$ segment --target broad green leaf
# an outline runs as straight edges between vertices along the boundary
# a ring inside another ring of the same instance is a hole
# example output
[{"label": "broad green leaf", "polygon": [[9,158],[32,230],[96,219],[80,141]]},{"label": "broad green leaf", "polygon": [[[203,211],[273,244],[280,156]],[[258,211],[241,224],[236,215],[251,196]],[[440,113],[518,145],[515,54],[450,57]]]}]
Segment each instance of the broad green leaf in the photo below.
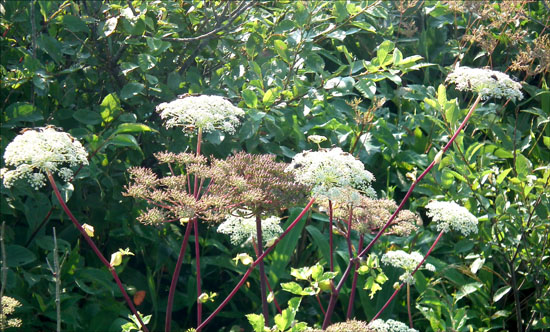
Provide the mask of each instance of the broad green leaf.
[{"label": "broad green leaf", "polygon": [[81,18],[71,15],[64,15],[63,18],[63,23],[67,28],[69,31],[76,32],[80,32],[89,33],[90,31],[88,27],[85,22],[80,19]]},{"label": "broad green leaf", "polygon": [[108,145],[112,145],[120,147],[129,147],[133,148],[137,150],[141,150],[139,144],[135,138],[134,136],[127,134],[119,134],[115,136],[108,142]]},{"label": "broad green leaf", "polygon": [[258,104],[258,99],[256,94],[254,91],[246,89],[248,90],[242,90],[242,95],[243,99],[248,107],[251,108],[257,108]]},{"label": "broad green leaf", "polygon": [[101,123],[103,119],[102,118],[100,114],[93,111],[88,108],[84,108],[86,109],[80,109],[76,111],[72,114],[73,118],[79,122],[88,125],[95,125]]},{"label": "broad green leaf", "polygon": [[264,331],[265,321],[263,315],[255,314],[247,314],[246,316],[254,331],[255,332],[262,332]]},{"label": "broad green leaf", "polygon": [[138,62],[140,69],[144,72],[148,71],[156,66],[157,62],[156,58],[149,54],[139,54],[138,57]]},{"label": "broad green leaf", "polygon": [[116,29],[118,21],[118,18],[119,17],[115,16],[108,19],[100,25],[100,29],[101,31],[102,37],[107,37],[111,35]]},{"label": "broad green leaf", "polygon": [[395,65],[401,63],[403,59],[403,56],[401,52],[398,48],[395,48],[393,52],[393,64]]},{"label": "broad green leaf", "polygon": [[279,39],[274,40],[274,44],[275,50],[280,57],[287,63],[291,62],[290,61],[288,53],[288,48],[287,44],[283,41]]},{"label": "broad green leaf", "polygon": [[130,99],[131,98],[137,95],[143,91],[145,87],[143,84],[135,82],[131,82],[131,83],[126,84],[122,89],[120,93],[120,97],[124,100]]},{"label": "broad green leaf", "polygon": [[376,87],[376,83],[370,80],[365,79],[361,79],[356,82],[354,87],[366,98],[372,100],[376,93],[377,88]]},{"label": "broad green leaf", "polygon": [[493,302],[497,302],[505,295],[511,290],[511,286],[505,286],[500,288],[494,293],[493,298]]},{"label": "broad green leaf", "polygon": [[16,102],[6,107],[3,116],[4,123],[29,122],[33,122],[43,120],[43,117],[40,111],[30,103],[22,102]]},{"label": "broad green leaf", "polygon": [[455,302],[457,302],[464,297],[469,295],[477,291],[483,287],[483,284],[478,282],[474,282],[465,285],[461,287],[457,293],[455,298]]},{"label": "broad green leaf", "polygon": [[121,123],[117,128],[113,134],[131,133],[152,132],[150,131],[156,132],[158,132],[157,131],[144,124],[138,123]]},{"label": "broad green leaf", "polygon": [[117,115],[121,110],[120,101],[115,93],[111,93],[105,97],[100,105],[101,116],[104,122],[109,122],[113,120],[115,115]]},{"label": "broad green leaf", "polygon": [[393,59],[389,56],[390,52],[394,49],[395,45],[392,41],[388,40],[386,40],[380,44],[377,49],[377,54],[378,64],[381,66],[386,66],[392,63]]},{"label": "broad green leaf", "polygon": [[125,76],[132,71],[139,67],[139,66],[133,63],[127,62],[123,62],[120,66],[122,72]]},{"label": "broad green leaf", "polygon": [[289,292],[296,295],[302,295],[303,291],[303,289],[298,283],[294,282],[286,282],[288,283],[283,283],[281,284],[281,288],[285,291]]},{"label": "broad green leaf", "polygon": [[441,83],[438,87],[438,91],[437,96],[440,107],[445,107],[446,103],[447,105],[446,89],[444,85],[442,84]]},{"label": "broad green leaf", "polygon": [[146,37],[146,41],[149,48],[153,54],[158,55],[164,52],[169,48],[170,48],[171,44],[170,42],[164,41],[158,38],[150,37]]},{"label": "broad green leaf", "polygon": [[36,260],[36,255],[32,251],[22,246],[13,244],[11,245],[5,245],[6,250],[6,254],[7,262],[6,266],[9,268],[14,268],[23,266]]},{"label": "broad green leaf", "polygon": [[276,93],[277,89],[276,88],[272,88],[267,91],[266,92],[263,97],[262,102],[265,106],[269,106],[273,104],[275,102],[276,98]]},{"label": "broad green leaf", "polygon": [[46,34],[41,34],[37,41],[38,47],[45,52],[57,63],[62,63],[62,52],[61,54],[62,44],[52,37]]},{"label": "broad green leaf", "polygon": [[517,154],[516,157],[516,170],[518,174],[518,178],[521,180],[525,180],[527,175],[529,175],[531,171],[532,167],[532,165],[531,161],[521,154]]}]

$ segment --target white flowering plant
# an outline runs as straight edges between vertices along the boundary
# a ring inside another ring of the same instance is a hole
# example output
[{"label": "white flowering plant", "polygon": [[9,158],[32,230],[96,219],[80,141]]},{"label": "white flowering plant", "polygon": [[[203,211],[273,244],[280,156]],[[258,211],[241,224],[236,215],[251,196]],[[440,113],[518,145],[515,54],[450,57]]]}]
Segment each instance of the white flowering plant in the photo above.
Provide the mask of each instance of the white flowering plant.
[{"label": "white flowering plant", "polygon": [[454,202],[432,201],[426,205],[427,215],[432,218],[433,221],[437,223],[436,227],[438,231],[444,232],[455,231],[459,232],[466,236],[477,232],[478,219],[465,208],[466,207],[461,206]]},{"label": "white flowering plant", "polygon": [[456,89],[463,91],[470,91],[480,95],[482,99],[495,98],[508,98],[514,101],[523,99],[523,95],[521,91],[521,84],[511,79],[507,74],[489,69],[475,68],[457,66],[447,77],[447,81],[456,84]]},{"label": "white flowering plant", "polygon": [[167,128],[176,127],[183,127],[184,130],[189,131],[201,130],[205,133],[211,132],[217,129],[230,134],[234,134],[236,129],[245,113],[241,108],[235,106],[229,101],[223,97],[211,95],[200,95],[196,96],[188,96],[176,99],[170,102],[158,104],[156,110],[164,120]]},{"label": "white flowering plant", "polygon": [[87,153],[81,143],[69,134],[65,132],[59,131],[52,127],[43,127],[45,128],[29,129],[25,130],[7,145],[3,157],[7,168],[3,168],[1,172],[3,183],[6,188],[10,188],[18,180],[26,180],[32,188],[38,189],[44,186],[46,182],[46,177],[48,173],[57,174],[63,181],[67,182],[71,180],[73,176],[73,172],[70,167],[88,164]]},{"label": "white flowering plant", "polygon": [[[217,228],[217,233],[225,234],[230,236],[230,240],[233,245],[238,245],[243,246],[250,243],[256,239],[256,216],[246,217],[228,215],[225,221],[220,224]],[[280,235],[283,231],[280,225],[280,218],[275,216],[271,216],[262,218],[261,225],[263,236],[262,235],[263,244],[265,245],[270,243]]]},{"label": "white flowering plant", "polygon": [[[412,273],[417,269],[418,265],[422,263],[424,259],[424,257],[421,253],[417,252],[408,253],[402,250],[396,250],[392,251],[388,251],[382,256],[381,261],[383,264],[392,266],[398,268],[404,269],[406,271],[398,279],[407,284],[414,284],[415,281]],[[431,264],[427,264],[423,267],[431,272],[435,271],[435,267]]]}]

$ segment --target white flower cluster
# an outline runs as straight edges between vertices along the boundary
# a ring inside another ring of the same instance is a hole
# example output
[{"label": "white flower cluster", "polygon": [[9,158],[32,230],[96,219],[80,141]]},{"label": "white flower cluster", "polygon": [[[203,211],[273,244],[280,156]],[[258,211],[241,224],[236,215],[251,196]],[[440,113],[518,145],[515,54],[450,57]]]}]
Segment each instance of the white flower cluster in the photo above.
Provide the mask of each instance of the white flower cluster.
[{"label": "white flower cluster", "polygon": [[478,222],[477,218],[473,215],[465,208],[453,202],[446,202],[432,201],[426,205],[427,210],[427,215],[437,222],[437,230],[447,232],[450,230],[459,231],[465,236],[467,236],[471,233],[477,233],[478,229],[477,226]]},{"label": "white flower cluster", "polygon": [[523,95],[521,91],[521,84],[512,80],[508,75],[501,72],[486,69],[463,67],[456,67],[448,76],[446,80],[456,84],[456,88],[461,91],[465,90],[480,94],[483,99],[487,99],[492,97],[499,98],[509,98],[514,101],[523,99]]},{"label": "white flower cluster", "polygon": [[[423,260],[423,255],[418,252],[407,253],[401,250],[396,250],[387,252],[383,255],[381,261],[386,265],[390,265],[395,267],[404,269],[405,273],[398,278],[403,282],[410,284],[414,284],[415,281],[412,273],[416,268]],[[431,264],[426,264],[425,268],[430,271],[435,271],[435,267]]]},{"label": "white flower cluster", "polygon": [[333,148],[331,149],[322,149],[316,152],[306,151],[295,155],[291,163],[286,170],[294,172],[297,181],[312,187],[312,193],[314,197],[329,199],[335,202],[345,202],[347,203],[358,202],[361,194],[373,197],[376,196],[375,191],[370,185],[374,178],[373,174],[366,170],[363,164],[349,153],[344,152],[339,148]]},{"label": "white flower cluster", "polygon": [[67,133],[57,131],[53,128],[47,127],[36,130],[27,130],[18,136],[7,146],[3,157],[6,165],[16,167],[11,170],[7,168],[2,169],[0,173],[4,186],[10,188],[17,179],[26,179],[34,189],[38,189],[44,186],[46,181],[46,174],[50,172],[58,174],[62,180],[69,182],[73,175],[72,169],[68,168],[83,164],[88,165],[87,153],[82,144]]},{"label": "white flower cluster", "polygon": [[[233,245],[243,245],[251,242],[253,238],[256,239],[256,220],[255,216],[249,217],[241,217],[229,215],[224,222],[218,226],[217,231],[219,233],[230,235],[230,240]],[[261,220],[262,234],[262,238],[264,245],[269,244],[279,236],[283,231],[280,225],[280,217],[272,216]]]},{"label": "white flower cluster", "polygon": [[377,319],[369,323],[368,328],[368,332],[418,332],[418,330],[409,327],[405,324],[401,322],[390,319],[385,321],[381,319]]},{"label": "white flower cluster", "polygon": [[177,127],[183,127],[188,130],[193,130],[200,128],[205,132],[209,132],[218,129],[231,134],[235,133],[235,128],[240,122],[239,117],[244,116],[244,111],[233,104],[221,96],[201,95],[197,96],[190,96],[174,100],[168,103],[161,103],[155,108],[159,112],[162,119],[166,120],[166,128]]}]

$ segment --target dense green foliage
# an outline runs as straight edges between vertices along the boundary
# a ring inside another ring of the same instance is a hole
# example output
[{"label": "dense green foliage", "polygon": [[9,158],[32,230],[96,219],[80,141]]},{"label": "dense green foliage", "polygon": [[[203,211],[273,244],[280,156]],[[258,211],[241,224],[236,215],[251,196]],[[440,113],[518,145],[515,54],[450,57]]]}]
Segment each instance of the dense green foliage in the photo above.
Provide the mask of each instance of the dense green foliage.
[{"label": "dense green foliage", "polygon": [[[479,232],[466,237],[452,233],[444,237],[427,261],[436,267],[436,272],[418,271],[412,293],[414,326],[421,331],[469,331],[550,329],[550,236],[550,93],[547,83],[550,66],[549,10],[545,1],[492,2],[398,1],[85,1],[0,1],[1,86],[0,151],[25,127],[55,125],[83,142],[91,161],[63,191],[76,218],[95,227],[95,242],[107,258],[121,247],[133,251],[117,269],[130,295],[145,291],[145,298],[137,310],[151,316],[150,330],[163,329],[167,294],[184,231],[179,222],[156,228],[135,221],[143,203],[122,195],[129,182],[128,168],[136,165],[160,169],[152,153],[194,151],[197,139],[176,128],[165,129],[154,107],[186,93],[223,95],[247,112],[235,136],[216,131],[205,134],[202,153],[222,159],[237,151],[273,154],[286,163],[298,152],[318,147],[306,137],[314,134],[328,137],[321,147],[338,146],[358,157],[377,178],[373,185],[379,195],[400,201],[412,181],[433,159],[465,116],[474,96],[445,85],[445,77],[455,63],[476,68],[487,67],[514,75],[522,83],[524,99],[515,103],[490,99],[479,106],[463,132],[435,169],[416,187],[407,208],[423,215],[424,226],[407,238],[383,236],[373,251],[381,254],[391,247],[426,252],[436,235],[422,208],[433,198],[460,202],[479,218]],[[54,226],[62,258],[61,279],[62,328],[67,331],[119,331],[130,313],[107,269],[102,265],[71,224],[48,187],[36,191],[27,186],[2,187],[0,200],[8,267],[5,294],[23,303],[13,315],[22,319],[25,331],[55,330],[55,285],[51,270]],[[327,263],[327,216],[317,208],[267,257],[265,267],[279,305],[286,309],[290,294],[281,290],[280,283],[293,281],[290,269]],[[228,238],[207,223],[200,223],[203,290],[219,294],[204,304],[204,312],[210,313],[231,290],[247,267],[233,263],[232,257],[249,249],[232,246]],[[250,330],[246,314],[262,312],[257,271],[206,331]],[[196,327],[195,253],[187,250],[174,301],[173,332]],[[356,319],[370,320],[390,296],[399,271],[384,268],[390,280],[371,299],[370,292],[362,289],[367,276],[360,276],[354,311]],[[314,297],[303,297],[295,318],[317,328],[324,317]],[[407,322],[406,295],[403,291],[382,317]],[[348,261],[345,239],[336,236],[336,271],[341,273]],[[343,289],[332,321],[345,320],[351,279]],[[289,206],[286,215],[291,222],[302,208]],[[326,307],[329,292],[319,297]]]}]

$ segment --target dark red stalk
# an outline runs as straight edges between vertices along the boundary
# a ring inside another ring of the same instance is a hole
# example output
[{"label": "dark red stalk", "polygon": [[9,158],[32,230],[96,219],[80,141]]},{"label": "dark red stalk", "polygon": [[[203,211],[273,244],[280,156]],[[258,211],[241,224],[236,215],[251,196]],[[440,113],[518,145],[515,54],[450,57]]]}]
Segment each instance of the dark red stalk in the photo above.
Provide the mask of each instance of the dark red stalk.
[{"label": "dark red stalk", "polygon": [[339,293],[351,271],[353,263],[353,258],[351,258],[345,271],[336,288],[332,291],[328,306],[326,311],[325,318],[323,322],[323,329],[327,328],[331,321],[331,317],[335,307],[336,301],[338,297]]},{"label": "dark red stalk", "polygon": [[[198,229],[198,218],[195,217],[193,221],[194,226],[195,244],[196,271],[196,275],[197,297],[197,324],[201,325],[200,324],[202,320],[202,303],[199,299],[199,296],[202,294],[201,285],[200,258],[199,234]],[[197,332],[200,332],[200,329],[197,329]]]},{"label": "dark red stalk", "polygon": [[148,332],[148,328],[146,327],[128,295],[123,286],[114,267],[110,264],[99,250],[93,241],[83,228],[76,218],[74,216],[64,201],[54,180],[52,174],[48,171],[47,176],[55,195],[58,200],[64,211],[82,235],[87,243],[88,243],[96,255],[107,268],[108,268],[130,309],[140,324],[142,329],[146,332]]},{"label": "dark red stalk", "polygon": [[166,315],[165,328],[165,332],[170,332],[171,328],[171,322],[173,301],[175,293],[177,282],[179,275],[183,259],[185,255],[186,250],[191,229],[194,225],[193,221],[188,221],[184,237],[173,274],[170,287],[167,303]]},{"label": "dark red stalk", "polygon": [[[353,278],[351,291],[349,300],[348,305],[347,315],[346,316],[347,320],[350,320],[353,313],[353,304],[354,302],[357,285],[358,275],[358,270],[360,266],[360,265],[359,261],[355,261],[355,268]],[[358,251],[362,250],[363,243],[364,241],[364,237],[361,233],[360,235],[358,247]]]},{"label": "dark red stalk", "polygon": [[245,273],[239,282],[230,293],[215,310],[211,315],[202,322],[202,324],[197,327],[197,330],[204,328],[208,324],[229,302],[246,281],[248,277],[257,264],[265,258],[276,246],[296,225],[303,217],[313,204],[315,200],[313,197],[303,210],[289,226],[272,245],[259,256],[251,265]]},{"label": "dark red stalk", "polygon": [[[262,305],[262,312],[264,317],[264,321],[267,326],[268,322],[269,315],[267,297],[266,282],[266,278],[263,259],[257,264],[259,265],[260,281],[260,286]],[[256,219],[256,223],[257,249],[258,257],[262,255],[263,251],[263,244],[261,224],[261,216],[257,214]]]},{"label": "dark red stalk", "polygon": [[321,302],[318,294],[315,295],[320,308],[324,316],[326,314],[325,310]]},{"label": "dark red stalk", "polygon": [[[441,231],[436,239],[426,254],[421,262],[419,263],[411,274],[413,276],[419,268],[420,268],[427,258],[431,253],[443,235],[445,231]],[[374,317],[372,320],[373,321],[377,319],[389,305],[404,285],[406,283],[401,283],[401,285],[396,289],[392,295],[385,304],[380,310]]]},{"label": "dark red stalk", "polygon": [[330,265],[330,271],[334,273],[333,253],[333,212],[332,203],[330,199],[329,201],[329,239],[330,257],[330,261],[329,259]]},{"label": "dark red stalk", "polygon": [[[370,243],[359,253],[358,258],[362,257],[373,247],[377,240],[381,237],[383,233],[389,226],[404,206],[408,199],[411,195],[415,187],[429,172],[441,160],[434,159],[431,163],[411,185],[408,191],[398,207],[383,227],[379,231]],[[476,108],[478,104],[481,100],[481,96],[478,96],[466,116],[449,141],[440,152],[435,156],[440,158],[449,148],[453,143],[464,127]],[[331,297],[323,325],[323,329],[328,326],[327,322],[330,322],[330,318],[332,315],[335,304],[337,297],[337,293],[336,296],[331,296]],[[352,262],[351,259],[346,270],[346,271],[350,270]],[[343,284],[342,279],[338,285]]]}]

